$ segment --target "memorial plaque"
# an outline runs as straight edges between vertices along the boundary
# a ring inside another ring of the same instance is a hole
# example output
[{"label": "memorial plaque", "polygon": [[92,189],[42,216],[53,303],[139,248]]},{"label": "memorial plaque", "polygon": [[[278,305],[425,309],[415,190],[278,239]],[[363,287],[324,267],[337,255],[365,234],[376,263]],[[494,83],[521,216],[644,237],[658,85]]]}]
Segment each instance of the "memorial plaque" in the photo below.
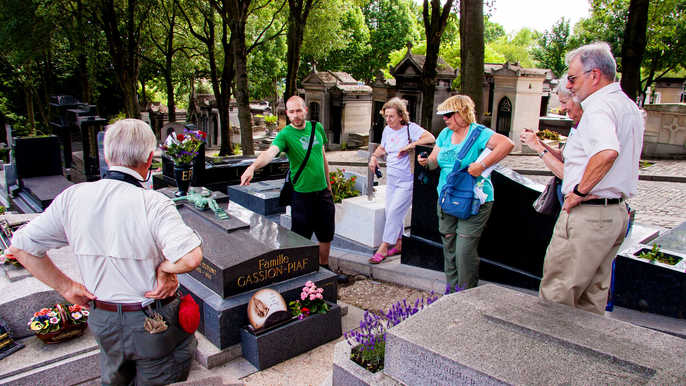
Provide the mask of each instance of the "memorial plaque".
[{"label": "memorial plaque", "polygon": [[247,313],[250,324],[254,330],[258,330],[272,326],[282,321],[290,319],[290,315],[288,311],[288,307],[283,297],[275,290],[267,288],[258,291],[251,297],[247,307]]}]

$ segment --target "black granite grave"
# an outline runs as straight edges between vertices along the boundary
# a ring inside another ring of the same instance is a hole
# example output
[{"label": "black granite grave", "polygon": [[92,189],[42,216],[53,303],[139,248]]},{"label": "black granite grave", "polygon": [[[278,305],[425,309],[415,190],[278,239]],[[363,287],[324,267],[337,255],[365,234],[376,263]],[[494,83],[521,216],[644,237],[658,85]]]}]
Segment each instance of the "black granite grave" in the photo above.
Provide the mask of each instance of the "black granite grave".
[{"label": "black granite grave", "polygon": [[[532,289],[538,289],[546,250],[551,237],[556,218],[539,214],[533,209],[532,204],[544,187],[507,168],[500,167],[493,172],[491,177],[495,191],[495,200],[492,212],[480,241],[478,251],[480,258],[480,279]],[[416,163],[415,168],[411,231],[411,237],[404,236],[401,263],[439,271],[443,271],[443,250],[437,226],[436,202],[438,194],[436,189],[440,170],[428,171]],[[431,147],[418,147],[417,152],[426,151],[430,153]]]},{"label": "black granite grave", "polygon": [[[207,161],[203,158],[196,157],[194,161],[192,186],[204,186],[211,190],[216,191],[227,192],[228,185],[236,185],[240,183],[240,178],[247,167],[251,165],[255,158],[251,157],[247,158],[227,158],[220,160]],[[284,178],[289,166],[287,158],[276,158],[261,169],[255,171],[252,182]],[[176,186],[173,171],[173,160],[163,154],[162,159],[163,173],[153,176],[153,185],[154,189],[158,189],[169,186]]]},{"label": "black granite grave", "polygon": [[[331,271],[319,270],[318,257],[318,245],[235,203],[228,203],[228,197],[220,192],[212,193],[222,208],[228,204],[229,220],[217,220],[211,211],[201,211],[184,202],[179,204],[179,211],[185,222],[202,237],[203,261],[201,266],[191,273],[179,276],[183,293],[191,293],[201,309],[201,323],[199,331],[218,347],[223,349],[240,341],[240,328],[247,324],[247,305],[253,293],[261,288],[269,287],[281,293],[287,301],[294,300],[298,297],[306,281],[311,280],[324,290],[324,298],[335,303],[337,295],[336,277]],[[166,188],[159,191],[169,197],[173,196],[176,188]]]},{"label": "black granite grave", "polygon": [[[683,270],[686,266],[683,262],[686,257],[686,221],[679,226],[668,231],[656,238],[642,241],[617,257],[614,270],[614,305],[678,318],[686,319],[686,274]],[[658,263],[636,258],[643,250],[650,250],[653,244],[659,245],[661,252],[683,259],[675,267],[667,267]]]},{"label": "black granite grave", "polygon": [[21,137],[15,139],[15,155],[17,174],[20,189],[17,193],[14,203],[22,212],[42,212],[59,193],[73,184],[62,175],[62,168],[59,141],[55,135],[36,137]]},{"label": "black granite grave", "polygon": [[285,179],[278,179],[254,182],[246,186],[234,185],[228,186],[228,194],[232,202],[235,202],[253,211],[266,216],[285,212],[285,207],[279,204],[280,191]]}]

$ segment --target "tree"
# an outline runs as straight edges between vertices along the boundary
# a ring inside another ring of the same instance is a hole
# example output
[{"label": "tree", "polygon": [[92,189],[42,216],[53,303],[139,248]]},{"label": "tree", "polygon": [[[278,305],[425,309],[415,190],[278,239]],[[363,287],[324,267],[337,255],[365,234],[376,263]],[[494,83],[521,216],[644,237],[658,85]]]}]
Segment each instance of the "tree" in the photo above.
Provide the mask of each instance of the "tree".
[{"label": "tree", "polygon": [[250,106],[250,96],[248,82],[248,74],[247,59],[250,52],[259,45],[280,35],[285,29],[285,25],[270,36],[264,36],[278,18],[278,14],[285,5],[285,0],[281,1],[272,15],[269,21],[250,46],[246,42],[246,26],[249,15],[270,5],[273,0],[267,0],[260,4],[256,2],[255,6],[251,8],[252,0],[211,0],[212,4],[222,18],[223,23],[229,27],[231,33],[229,44],[230,52],[233,57],[234,71],[234,91],[238,106],[238,115],[241,133],[241,147],[244,155],[254,155],[254,150]]},{"label": "tree", "polygon": [[[686,4],[679,0],[657,0],[650,3],[648,14],[648,20],[647,43],[642,62],[642,76],[643,98],[648,87],[653,83],[673,71],[686,68]],[[629,10],[629,0],[593,0],[591,16],[586,19],[582,19],[575,27],[569,46],[573,48],[599,40],[608,42],[617,61],[619,71],[624,76],[624,65],[622,57],[622,50]]]},{"label": "tree", "polygon": [[[442,8],[439,0],[432,0],[430,9],[428,0],[424,0],[422,14],[424,23],[426,40],[427,44],[426,57],[421,76],[422,99],[421,114],[421,126],[432,131],[432,123],[434,98],[436,83],[438,57],[440,48],[441,38],[445,29],[453,4],[453,0],[447,0]],[[481,29],[481,67],[479,71],[481,79],[483,77],[483,23],[482,14],[479,14]],[[465,59],[463,55],[462,62],[464,67]],[[464,42],[461,41],[461,47],[465,47]]]},{"label": "tree", "polygon": [[229,46],[228,27],[225,23],[221,23],[220,50],[217,49],[216,33],[217,23],[214,7],[208,2],[204,0],[189,0],[180,9],[186,21],[186,26],[190,34],[203,44],[205,50],[199,50],[199,55],[206,58],[213,92],[219,113],[221,145],[219,155],[223,156],[232,154],[230,131],[229,106],[231,93],[231,86],[234,75],[233,57]]},{"label": "tree", "polygon": [[621,82],[622,88],[631,100],[636,100],[639,93],[641,76],[640,77],[641,64],[647,41],[646,37],[646,33],[649,5],[649,0],[631,0],[629,6],[629,13],[624,35],[624,40],[622,46],[622,58],[623,68]]},{"label": "tree", "polygon": [[320,4],[321,0],[288,0],[289,8],[289,14],[287,34],[287,69],[286,82],[284,96],[284,102],[291,96],[295,95],[297,86],[296,83],[300,60],[300,53],[303,41],[308,18],[312,8]]},{"label": "tree", "polygon": [[147,21],[152,5],[148,0],[129,0],[125,1],[105,0],[99,0],[96,16],[106,36],[110,55],[117,79],[124,97],[124,105],[126,117],[139,118],[139,108],[137,92],[137,87],[140,63],[140,52],[142,37],[142,27]]},{"label": "tree", "polygon": [[460,31],[461,53],[461,81],[462,83],[461,92],[471,97],[475,104],[477,121],[481,117],[484,76],[484,33],[483,0],[460,0]]},{"label": "tree", "polygon": [[560,77],[566,70],[565,55],[568,49],[568,40],[570,32],[569,20],[563,17],[554,24],[550,30],[546,30],[538,39],[538,46],[532,49],[532,54],[537,63],[538,67],[551,69],[556,77]]},{"label": "tree", "polygon": [[176,0],[159,0],[152,12],[152,19],[159,21],[156,23],[148,23],[146,31],[146,42],[153,52],[149,53],[143,52],[141,57],[161,72],[164,79],[167,96],[168,116],[170,122],[176,122],[176,105],[174,95],[173,72],[174,56],[180,51],[186,48],[176,43],[174,39],[177,33],[178,23],[178,14],[179,10]]}]

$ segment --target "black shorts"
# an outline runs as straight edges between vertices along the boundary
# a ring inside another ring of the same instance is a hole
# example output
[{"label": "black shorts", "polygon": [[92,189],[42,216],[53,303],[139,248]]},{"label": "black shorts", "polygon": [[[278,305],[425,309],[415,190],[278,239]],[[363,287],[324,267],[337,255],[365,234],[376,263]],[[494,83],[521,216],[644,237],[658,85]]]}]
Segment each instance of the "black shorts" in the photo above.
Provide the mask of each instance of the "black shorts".
[{"label": "black shorts", "polygon": [[335,207],[331,192],[327,189],[324,190],[315,192],[305,193],[294,192],[291,209],[292,219],[292,231],[306,238],[310,239],[313,233],[317,235],[317,240],[321,242],[332,242],[335,229]]}]

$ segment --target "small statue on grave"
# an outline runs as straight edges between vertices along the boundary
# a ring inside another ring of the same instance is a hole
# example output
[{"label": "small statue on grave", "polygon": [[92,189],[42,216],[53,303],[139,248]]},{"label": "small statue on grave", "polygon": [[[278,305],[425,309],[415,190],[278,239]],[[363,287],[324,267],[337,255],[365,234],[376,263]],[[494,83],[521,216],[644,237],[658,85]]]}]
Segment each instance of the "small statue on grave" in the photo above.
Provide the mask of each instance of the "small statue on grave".
[{"label": "small statue on grave", "polygon": [[228,219],[228,215],[217,203],[211,196],[211,192],[204,188],[199,192],[191,192],[190,194],[172,199],[175,202],[185,200],[193,204],[195,208],[202,210],[211,209],[215,213],[216,217],[222,220]]}]

